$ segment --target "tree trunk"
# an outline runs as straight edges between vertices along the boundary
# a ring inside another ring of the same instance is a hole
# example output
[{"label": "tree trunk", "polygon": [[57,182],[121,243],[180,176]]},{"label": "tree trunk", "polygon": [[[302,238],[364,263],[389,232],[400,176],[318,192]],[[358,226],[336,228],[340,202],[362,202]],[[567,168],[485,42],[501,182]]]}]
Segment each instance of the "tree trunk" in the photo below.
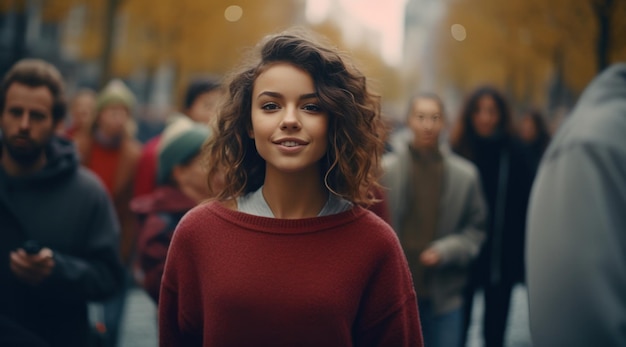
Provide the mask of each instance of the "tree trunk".
[{"label": "tree trunk", "polygon": [[611,39],[610,35],[611,31],[611,15],[614,5],[614,0],[596,0],[591,3],[598,22],[598,35],[596,45],[597,67],[598,73],[608,66],[609,63],[608,58],[611,47],[610,46]]},{"label": "tree trunk", "polygon": [[104,36],[103,45],[103,49],[100,62],[100,88],[103,88],[111,78],[113,47],[113,41],[115,37],[115,30],[114,26],[115,16],[121,0],[107,0],[103,34]]}]

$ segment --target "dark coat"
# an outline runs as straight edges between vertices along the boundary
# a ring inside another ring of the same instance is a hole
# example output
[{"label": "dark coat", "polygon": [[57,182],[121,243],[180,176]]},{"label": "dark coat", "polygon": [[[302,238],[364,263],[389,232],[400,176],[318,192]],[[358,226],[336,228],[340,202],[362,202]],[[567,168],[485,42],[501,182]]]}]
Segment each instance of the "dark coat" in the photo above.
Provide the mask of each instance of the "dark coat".
[{"label": "dark coat", "polygon": [[[29,176],[15,177],[9,176],[0,166],[0,313],[38,335],[53,346],[85,346],[88,336],[87,302],[105,299],[113,295],[120,288],[123,277],[118,245],[119,226],[116,220],[112,204],[103,186],[93,174],[79,167],[75,149],[67,140],[53,139],[47,150],[47,162],[44,168]],[[55,265],[50,276],[37,286],[26,284],[16,277],[10,269],[9,252],[21,247],[24,242],[29,239],[37,241],[54,252]]]},{"label": "dark coat", "polygon": [[493,284],[502,282],[515,283],[524,281],[524,260],[526,213],[533,175],[529,158],[525,150],[517,139],[506,137],[500,137],[486,140],[476,138],[475,157],[473,161],[478,168],[489,211],[487,222],[487,237],[474,267],[474,279],[481,285],[489,283]]}]

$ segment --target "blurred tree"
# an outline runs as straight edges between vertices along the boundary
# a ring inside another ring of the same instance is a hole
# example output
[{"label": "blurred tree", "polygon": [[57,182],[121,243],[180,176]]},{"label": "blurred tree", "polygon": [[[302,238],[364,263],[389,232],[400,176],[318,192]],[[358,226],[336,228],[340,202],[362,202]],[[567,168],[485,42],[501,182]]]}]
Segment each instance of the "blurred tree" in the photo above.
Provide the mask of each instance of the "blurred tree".
[{"label": "blurred tree", "polygon": [[[602,70],[607,66],[609,61],[608,58],[611,48],[612,39],[611,30],[614,23],[618,18],[614,16],[617,5],[617,1],[611,0],[590,0],[594,15],[595,14],[598,25],[597,44],[597,61],[598,71]],[[622,12],[622,21],[626,13],[626,12]]]},{"label": "blurred tree", "polygon": [[[59,23],[64,33],[61,43],[69,48],[73,62],[92,62],[97,66],[101,86],[113,77],[129,79],[140,76],[142,93],[146,98],[152,93],[148,90],[155,87],[155,76],[166,69],[174,74],[173,101],[177,104],[190,80],[204,76],[222,76],[234,67],[264,35],[282,30],[295,25],[307,26],[304,16],[305,0],[239,0],[235,6],[231,0],[161,0],[157,2],[146,0],[43,0],[42,5],[43,21]],[[335,24],[328,22],[313,28],[351,54],[359,66],[375,82],[375,89],[387,100],[398,98],[400,85],[397,71],[384,63],[379,53],[364,43],[357,47],[345,45],[341,31]],[[27,0],[13,0],[25,4]]]},{"label": "blurred tree", "polygon": [[126,78],[142,68],[149,76],[164,64],[169,64],[176,69],[176,94],[180,95],[189,80],[198,75],[221,75],[230,69],[247,47],[255,44],[262,36],[294,25],[302,17],[304,1],[267,0],[263,1],[241,0],[235,6],[230,0],[162,0],[158,2],[147,0],[57,0],[44,2],[44,20],[62,21],[74,7],[85,6],[85,12],[81,34],[72,40],[79,48],[79,59],[100,61],[101,83],[105,83],[113,76]]},{"label": "blurred tree", "polygon": [[[436,54],[437,60],[440,64],[437,68],[441,87],[451,85],[457,89],[465,91],[480,83],[491,83],[506,91],[517,109],[529,104],[558,106],[563,103],[571,103],[573,97],[569,94],[578,94],[598,72],[611,62],[626,59],[626,37],[622,34],[626,28],[626,1],[604,0],[512,0],[505,2],[493,0],[454,0],[449,3],[448,13],[438,29]],[[453,24],[460,24],[465,28],[466,37],[458,37],[456,41],[449,32]]]},{"label": "blurred tree", "polygon": [[1,46],[6,47],[8,52],[0,52],[6,54],[0,67],[1,68],[0,72],[4,73],[7,70],[16,62],[21,59],[27,54],[26,39],[27,20],[26,9],[27,5],[25,0],[15,0],[11,1],[0,2],[0,10],[2,14],[12,11],[14,16],[12,21],[4,21],[6,38],[8,42]]},{"label": "blurred tree", "polygon": [[299,12],[303,11],[302,4],[297,1],[268,0],[264,1],[244,0],[239,1],[236,6],[229,0],[213,0],[209,2],[198,0],[162,0],[156,7],[154,1],[144,0],[126,0],[120,9],[125,17],[124,32],[126,36],[117,49],[114,63],[116,74],[127,74],[142,65],[152,71],[163,64],[172,64],[176,71],[176,96],[180,97],[189,80],[199,75],[222,75],[232,68],[234,63],[239,61],[246,48],[252,46],[262,37],[268,33],[284,29],[294,24]]}]

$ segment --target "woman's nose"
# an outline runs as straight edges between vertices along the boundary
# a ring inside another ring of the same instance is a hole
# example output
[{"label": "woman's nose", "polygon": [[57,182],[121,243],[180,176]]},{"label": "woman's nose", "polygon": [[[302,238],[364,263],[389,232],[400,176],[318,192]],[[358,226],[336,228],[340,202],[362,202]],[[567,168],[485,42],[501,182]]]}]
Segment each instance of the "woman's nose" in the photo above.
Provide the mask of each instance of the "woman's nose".
[{"label": "woman's nose", "polygon": [[284,116],[282,120],[280,125],[281,129],[285,130],[290,129],[298,129],[300,126],[300,124],[297,113],[297,109],[294,107],[289,107],[285,109]]}]

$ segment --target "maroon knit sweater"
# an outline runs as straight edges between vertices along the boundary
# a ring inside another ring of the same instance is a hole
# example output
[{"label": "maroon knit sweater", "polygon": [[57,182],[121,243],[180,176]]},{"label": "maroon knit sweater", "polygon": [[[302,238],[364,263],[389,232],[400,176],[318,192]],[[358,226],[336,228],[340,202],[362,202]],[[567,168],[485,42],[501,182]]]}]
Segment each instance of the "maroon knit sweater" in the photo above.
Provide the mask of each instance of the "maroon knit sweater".
[{"label": "maroon knit sweater", "polygon": [[415,293],[407,264],[397,238],[389,225],[371,212],[359,207],[330,216],[293,220],[259,217],[227,209],[215,201],[194,208],[182,219],[175,232],[166,263],[159,304],[160,346],[423,346]]}]

